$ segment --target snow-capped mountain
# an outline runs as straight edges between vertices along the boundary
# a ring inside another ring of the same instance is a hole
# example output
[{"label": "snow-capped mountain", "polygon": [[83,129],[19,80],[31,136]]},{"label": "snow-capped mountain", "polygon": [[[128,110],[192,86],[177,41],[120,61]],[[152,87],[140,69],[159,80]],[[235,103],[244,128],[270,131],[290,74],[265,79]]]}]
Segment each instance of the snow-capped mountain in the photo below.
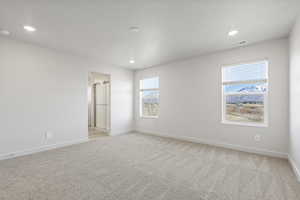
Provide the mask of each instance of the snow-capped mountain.
[{"label": "snow-capped mountain", "polygon": [[252,86],[245,87],[238,90],[238,92],[264,92],[266,91],[266,87],[265,85],[259,86],[252,85]]}]

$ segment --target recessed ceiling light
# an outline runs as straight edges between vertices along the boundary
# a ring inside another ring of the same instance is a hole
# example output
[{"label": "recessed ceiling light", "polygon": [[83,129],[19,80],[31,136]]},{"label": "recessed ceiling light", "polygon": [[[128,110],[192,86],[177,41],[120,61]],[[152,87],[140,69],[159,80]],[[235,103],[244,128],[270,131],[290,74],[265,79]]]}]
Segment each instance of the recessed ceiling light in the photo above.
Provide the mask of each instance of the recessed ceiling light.
[{"label": "recessed ceiling light", "polygon": [[229,37],[230,36],[234,36],[238,34],[240,32],[237,30],[232,30],[228,32]]},{"label": "recessed ceiling light", "polygon": [[26,25],[25,24],[24,29],[29,32],[33,32],[36,31],[36,28],[31,26]]},{"label": "recessed ceiling light", "polygon": [[0,30],[0,32],[1,34],[6,36],[10,35],[10,32],[6,30]]},{"label": "recessed ceiling light", "polygon": [[128,29],[132,32],[139,32],[140,31],[139,27],[133,26]]},{"label": "recessed ceiling light", "polygon": [[135,60],[131,59],[129,62],[132,64],[136,63],[135,62]]}]

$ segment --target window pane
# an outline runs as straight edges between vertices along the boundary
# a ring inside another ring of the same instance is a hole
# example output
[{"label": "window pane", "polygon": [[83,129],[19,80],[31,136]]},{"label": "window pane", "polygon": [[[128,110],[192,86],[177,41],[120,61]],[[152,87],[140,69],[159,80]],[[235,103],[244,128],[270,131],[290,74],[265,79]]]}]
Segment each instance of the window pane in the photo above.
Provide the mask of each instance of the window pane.
[{"label": "window pane", "polygon": [[264,123],[264,95],[262,94],[249,94],[245,95],[227,95],[225,99],[226,108],[225,109],[225,118],[227,121],[246,122],[260,123]]},{"label": "window pane", "polygon": [[159,91],[155,90],[153,91],[149,90],[151,91],[142,91],[141,94],[142,113],[142,116],[158,116],[159,108]]},{"label": "window pane", "polygon": [[223,68],[223,82],[234,81],[245,81],[250,80],[267,79],[267,63],[266,61],[262,61],[260,62],[248,64],[244,64],[226,67]]},{"label": "window pane", "polygon": [[155,78],[144,79],[140,81],[140,88],[143,89],[150,89],[159,88],[159,78],[157,77],[153,77]]},{"label": "window pane", "polygon": [[267,90],[267,84],[265,83],[254,83],[252,84],[238,84],[224,85],[224,92],[227,93],[249,93],[262,92],[266,92]]}]

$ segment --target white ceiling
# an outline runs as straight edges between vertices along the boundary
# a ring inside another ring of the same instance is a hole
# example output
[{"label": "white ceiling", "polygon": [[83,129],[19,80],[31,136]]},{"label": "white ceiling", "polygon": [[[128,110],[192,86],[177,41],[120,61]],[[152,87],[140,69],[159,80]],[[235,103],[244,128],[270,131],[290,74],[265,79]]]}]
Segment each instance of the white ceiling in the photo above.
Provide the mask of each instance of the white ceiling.
[{"label": "white ceiling", "polygon": [[[0,29],[7,29],[12,33],[10,37],[32,42],[39,45],[70,52],[77,55],[95,59],[104,64],[135,69],[148,67],[209,52],[236,47],[240,41],[245,40],[250,44],[261,41],[288,36],[295,19],[300,10],[300,0],[174,0],[170,1],[164,0],[109,0],[105,1],[95,0],[0,0]],[[36,27],[37,31],[29,34],[22,29],[24,24]],[[237,29],[241,32],[236,36],[231,38],[226,35],[230,29]],[[138,26],[141,30],[136,33],[128,31],[131,26]],[[136,64],[128,63],[131,58],[135,58]]]}]

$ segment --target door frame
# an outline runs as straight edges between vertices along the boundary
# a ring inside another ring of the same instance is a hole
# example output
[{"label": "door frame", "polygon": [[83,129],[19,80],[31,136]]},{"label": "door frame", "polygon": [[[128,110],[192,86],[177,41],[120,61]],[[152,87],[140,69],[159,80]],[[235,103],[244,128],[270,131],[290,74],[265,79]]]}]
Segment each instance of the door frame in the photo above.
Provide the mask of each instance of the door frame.
[{"label": "door frame", "polygon": [[[109,82],[108,95],[107,110],[108,108],[107,115],[107,119],[108,121],[107,126],[108,126],[106,131],[104,131],[108,134],[110,134],[111,130],[111,83],[112,85],[111,79],[111,75],[95,71],[89,71],[88,74],[88,89],[89,91],[91,89],[90,93],[88,90],[88,117],[89,119],[88,127],[91,128],[97,128],[93,125],[96,123],[95,120],[95,116],[96,114],[94,110],[95,110],[95,102],[96,96],[95,98],[94,84],[96,83],[95,78],[97,75],[106,77]],[[90,79],[92,78],[92,80],[91,80]],[[92,81],[92,85],[91,82],[91,81]]]}]

